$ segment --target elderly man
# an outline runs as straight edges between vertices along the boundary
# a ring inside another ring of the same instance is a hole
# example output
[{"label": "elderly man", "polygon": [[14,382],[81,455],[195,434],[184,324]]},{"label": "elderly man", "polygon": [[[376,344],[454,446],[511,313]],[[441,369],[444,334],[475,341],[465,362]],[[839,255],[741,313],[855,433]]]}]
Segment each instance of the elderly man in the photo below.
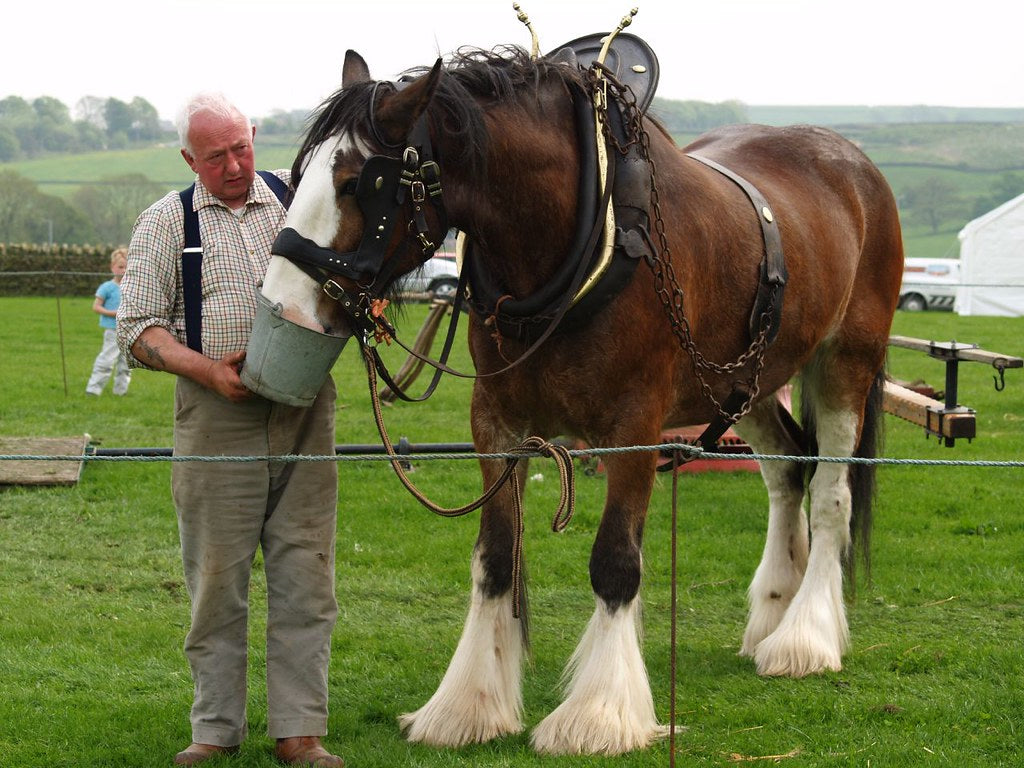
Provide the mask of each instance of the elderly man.
[{"label": "elderly man", "polygon": [[[180,456],[330,454],[334,445],[334,384],[329,378],[311,407],[301,408],[271,402],[250,392],[238,378],[256,308],[258,288],[269,262],[272,243],[286,212],[266,180],[254,171],[254,126],[222,95],[202,94],[187,102],[178,120],[181,154],[197,177],[191,196],[173,191],[141,214],[133,232],[118,318],[118,342],[132,366],[175,373],[174,452]],[[261,547],[265,566],[268,609],[266,647],[268,731],[280,760],[293,765],[343,766],[342,759],[325,751],[319,739],[327,733],[328,673],[331,635],[337,616],[334,582],[337,487],[337,466],[330,462],[175,462],[172,467],[172,493],[178,520],[186,585],[191,601],[191,626],[184,643],[194,682],[194,702],[191,712],[192,744],[174,758],[177,765],[197,765],[220,753],[236,752],[247,733],[246,704],[248,593],[255,553]],[[196,212],[201,243],[201,339],[187,336],[182,270],[186,214]],[[288,171],[275,171],[274,176],[287,184]]]}]

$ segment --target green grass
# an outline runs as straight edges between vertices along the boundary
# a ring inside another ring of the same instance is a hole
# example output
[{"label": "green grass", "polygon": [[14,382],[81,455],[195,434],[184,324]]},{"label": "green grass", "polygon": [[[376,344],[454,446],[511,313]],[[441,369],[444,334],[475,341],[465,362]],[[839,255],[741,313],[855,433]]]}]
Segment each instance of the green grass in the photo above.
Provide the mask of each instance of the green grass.
[{"label": "green grass", "polygon": [[[861,585],[849,608],[853,645],[843,671],[798,681],[757,678],[749,661],[736,655],[745,619],[744,593],[763,544],[765,493],[757,475],[744,473],[687,475],[681,479],[678,672],[680,721],[690,728],[678,738],[680,765],[733,766],[732,756],[795,755],[779,762],[792,766],[1019,766],[1024,688],[1024,587],[1020,567],[1024,530],[1020,509],[1021,469],[898,467],[880,468],[872,584]],[[187,742],[191,683],[181,650],[188,619],[169,484],[169,463],[90,463],[73,488],[0,488],[0,766],[164,766]],[[382,463],[341,463],[337,590],[341,608],[330,671],[331,713],[329,743],[355,768],[410,766],[665,766],[667,745],[617,758],[537,758],[522,735],[456,751],[407,745],[394,724],[397,714],[420,706],[434,690],[454,648],[467,607],[470,553],[478,517],[443,520],[420,508]],[[171,445],[171,376],[137,371],[127,397],[88,399],[82,392],[101,337],[87,296],[61,299],[63,354],[55,299],[0,299],[0,435],[90,435],[105,447]],[[593,607],[586,567],[604,493],[604,478],[578,473],[578,513],[564,534],[547,530],[558,492],[550,463],[533,462],[527,498],[526,543],[534,650],[524,681],[527,726],[537,723],[558,701],[558,676]],[[1024,371],[1009,371],[1005,392],[994,392],[990,371],[974,363],[961,365],[961,402],[978,409],[978,439],[949,450],[907,423],[888,417],[888,456],[912,458],[1017,459],[1024,455]],[[645,541],[645,652],[660,717],[668,714],[669,481],[658,478]],[[398,404],[385,410],[391,433],[418,442],[467,440],[469,382],[446,378],[435,399],[421,405]],[[1013,355],[1023,353],[1024,319],[961,318],[952,314],[898,313],[894,333],[940,340],[955,339]],[[265,732],[262,574],[255,569],[249,738],[240,757],[219,765],[274,766]],[[350,347],[334,371],[339,384],[338,441],[375,442],[362,366]],[[412,477],[439,501],[453,505],[474,497],[480,484],[474,462],[419,462]],[[942,387],[943,365],[916,352],[892,350],[891,373]],[[400,326],[411,339],[425,310],[413,305]],[[469,367],[463,344],[452,364]]]}]

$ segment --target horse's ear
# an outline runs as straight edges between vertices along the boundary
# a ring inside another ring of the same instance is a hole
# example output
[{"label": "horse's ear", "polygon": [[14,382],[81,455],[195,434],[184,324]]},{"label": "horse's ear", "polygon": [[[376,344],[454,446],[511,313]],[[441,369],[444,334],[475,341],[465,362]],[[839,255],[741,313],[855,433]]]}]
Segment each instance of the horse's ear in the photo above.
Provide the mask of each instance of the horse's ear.
[{"label": "horse's ear", "polygon": [[406,87],[392,94],[386,99],[382,99],[376,115],[376,122],[389,142],[398,143],[406,139],[414,123],[426,109],[436,90],[442,74],[442,59],[438,58],[431,70],[425,75],[415,80]]},{"label": "horse's ear", "polygon": [[343,74],[342,87],[346,88],[358,83],[370,81],[371,79],[367,64],[360,54],[350,49],[346,51],[343,69]]}]

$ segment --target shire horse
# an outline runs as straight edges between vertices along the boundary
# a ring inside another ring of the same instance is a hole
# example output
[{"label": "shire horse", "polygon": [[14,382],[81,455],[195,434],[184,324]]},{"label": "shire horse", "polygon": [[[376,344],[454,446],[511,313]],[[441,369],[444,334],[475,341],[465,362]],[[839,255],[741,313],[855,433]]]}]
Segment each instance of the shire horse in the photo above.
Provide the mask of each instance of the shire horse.
[{"label": "shire horse", "polygon": [[[466,234],[464,269],[470,271],[469,345],[477,374],[472,397],[471,426],[475,448],[486,455],[511,450],[529,436],[573,436],[595,447],[658,445],[665,427],[738,420],[734,428],[759,454],[872,456],[887,342],[902,275],[902,238],[894,197],[878,169],[852,144],[825,128],[744,126],[715,129],[681,151],[660,123],[635,109],[622,121],[641,133],[640,181],[653,183],[632,247],[633,268],[585,312],[565,311],[559,295],[526,320],[504,311],[565,282],[567,254],[575,248],[584,185],[594,184],[582,166],[579,93],[591,94],[592,71],[564,56],[533,57],[511,45],[491,51],[467,49],[389,82],[373,80],[362,56],[347,52],[342,86],[315,114],[293,166],[294,198],[262,289],[290,321],[325,333],[367,335],[370,301],[425,260],[450,226]],[[762,675],[798,677],[838,669],[849,639],[842,587],[854,516],[869,518],[871,466],[821,462],[810,472],[800,462],[766,461],[760,466],[769,501],[766,544],[749,588],[749,615],[740,650]],[[657,717],[638,637],[643,529],[659,456],[652,450],[605,454],[607,497],[588,567],[596,605],[566,671],[564,701],[532,730],[532,745],[540,753],[620,753],[645,747],[668,732]],[[513,603],[515,508],[522,480],[507,484],[482,507],[479,535],[472,553],[472,595],[463,633],[438,689],[422,707],[399,718],[409,740],[450,748],[522,731],[524,722],[520,675],[527,642]],[[776,221],[788,275],[785,297],[769,325],[750,328],[766,247],[760,217]],[[800,376],[801,426],[773,393]],[[768,203],[760,212],[736,181],[687,152],[718,163],[748,181]],[[486,489],[505,464],[493,459],[479,462]],[[739,378],[749,383],[739,409],[725,406]],[[608,138],[609,155],[624,151]]]}]

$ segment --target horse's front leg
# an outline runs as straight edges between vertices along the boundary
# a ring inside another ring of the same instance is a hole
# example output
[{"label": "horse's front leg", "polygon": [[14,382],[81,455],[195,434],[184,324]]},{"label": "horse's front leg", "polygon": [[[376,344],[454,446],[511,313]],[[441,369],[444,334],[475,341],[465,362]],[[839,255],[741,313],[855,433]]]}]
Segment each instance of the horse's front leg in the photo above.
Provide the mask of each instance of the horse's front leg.
[{"label": "horse's front leg", "polygon": [[590,575],[597,606],[566,670],[568,682],[565,700],[532,731],[533,748],[542,753],[563,754],[595,753],[616,754],[646,747],[667,733],[667,728],[658,724],[638,636],[640,583],[642,563],[641,548],[644,521],[653,483],[656,457],[649,453],[619,455],[607,458],[608,500],[590,559]]},{"label": "horse's front leg", "polygon": [[[456,747],[522,731],[521,667],[526,639],[525,590],[520,620],[513,617],[513,539],[514,533],[513,494],[522,494],[522,479],[517,487],[511,480],[482,510],[480,532],[472,556],[472,588],[470,608],[460,640],[439,687],[429,701],[417,711],[399,716],[400,724],[410,741],[445,747]],[[505,462],[482,461],[484,488],[489,487],[499,475]],[[525,463],[520,463],[518,478],[525,477]]]}]

